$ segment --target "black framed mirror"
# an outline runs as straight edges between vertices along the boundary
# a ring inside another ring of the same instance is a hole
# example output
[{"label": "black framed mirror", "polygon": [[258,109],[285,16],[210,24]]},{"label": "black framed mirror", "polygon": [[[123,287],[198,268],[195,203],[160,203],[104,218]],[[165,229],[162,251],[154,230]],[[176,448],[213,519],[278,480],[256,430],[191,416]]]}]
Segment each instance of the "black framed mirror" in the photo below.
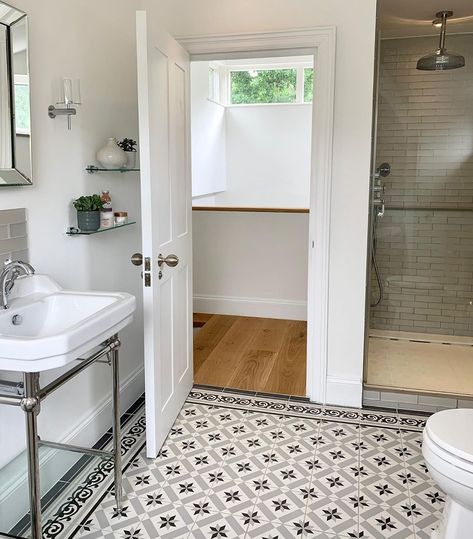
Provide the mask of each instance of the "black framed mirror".
[{"label": "black framed mirror", "polygon": [[32,181],[31,146],[30,84],[28,49],[28,23],[26,13],[0,1],[0,187],[9,186],[30,185]]}]

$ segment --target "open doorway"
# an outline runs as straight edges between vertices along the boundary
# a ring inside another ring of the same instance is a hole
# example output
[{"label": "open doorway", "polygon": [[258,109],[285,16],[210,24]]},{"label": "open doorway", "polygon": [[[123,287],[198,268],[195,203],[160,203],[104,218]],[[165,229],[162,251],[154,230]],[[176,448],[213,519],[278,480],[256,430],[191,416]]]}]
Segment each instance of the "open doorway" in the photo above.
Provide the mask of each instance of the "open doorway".
[{"label": "open doorway", "polygon": [[191,62],[194,289],[194,382],[200,384],[254,391],[307,396],[307,299],[312,133],[313,55]]}]

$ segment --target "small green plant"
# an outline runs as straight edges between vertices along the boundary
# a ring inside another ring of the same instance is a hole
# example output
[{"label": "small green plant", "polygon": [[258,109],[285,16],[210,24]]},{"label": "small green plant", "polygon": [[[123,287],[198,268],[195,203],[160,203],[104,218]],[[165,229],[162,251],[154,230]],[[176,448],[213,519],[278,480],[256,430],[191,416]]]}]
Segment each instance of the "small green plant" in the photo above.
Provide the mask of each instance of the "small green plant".
[{"label": "small green plant", "polygon": [[134,140],[130,138],[124,138],[124,139],[117,142],[118,146],[122,148],[123,151],[128,152],[135,152],[137,151],[136,147],[138,143]]},{"label": "small green plant", "polygon": [[93,194],[95,195],[82,196],[72,202],[74,207],[77,211],[100,211],[103,207],[103,203],[99,194]]}]

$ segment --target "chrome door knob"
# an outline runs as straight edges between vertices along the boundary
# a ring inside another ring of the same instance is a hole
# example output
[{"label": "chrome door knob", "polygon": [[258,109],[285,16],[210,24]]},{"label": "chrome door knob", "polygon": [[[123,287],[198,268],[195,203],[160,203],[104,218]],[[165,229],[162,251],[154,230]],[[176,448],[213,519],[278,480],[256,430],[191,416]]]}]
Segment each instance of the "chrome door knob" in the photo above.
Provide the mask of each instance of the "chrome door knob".
[{"label": "chrome door knob", "polygon": [[178,265],[179,261],[179,259],[176,255],[172,254],[165,257],[161,254],[159,254],[158,257],[158,265],[160,268],[165,264],[170,267],[174,267]]},{"label": "chrome door knob", "polygon": [[140,253],[134,253],[131,257],[131,263],[136,266],[141,266],[143,263],[143,255]]}]

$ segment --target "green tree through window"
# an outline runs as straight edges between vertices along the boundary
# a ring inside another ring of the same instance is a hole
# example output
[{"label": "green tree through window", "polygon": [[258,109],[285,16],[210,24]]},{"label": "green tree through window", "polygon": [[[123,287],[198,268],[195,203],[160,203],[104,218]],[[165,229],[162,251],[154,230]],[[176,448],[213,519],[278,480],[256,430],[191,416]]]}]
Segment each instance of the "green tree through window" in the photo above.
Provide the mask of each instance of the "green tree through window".
[{"label": "green tree through window", "polygon": [[[303,91],[303,103],[311,103],[313,99],[313,78],[314,72],[313,68],[293,68],[243,70],[241,71],[230,71],[231,96],[230,100],[231,104],[257,104],[280,103],[295,103],[300,102],[302,89]],[[298,81],[298,70],[302,76]],[[303,84],[303,89],[297,86]]]},{"label": "green tree through window", "polygon": [[313,101],[313,80],[314,72],[313,68],[304,68],[304,102],[308,103]]},{"label": "green tree through window", "polygon": [[296,69],[265,69],[267,70],[244,71],[237,71],[231,72],[231,104],[278,103],[292,103],[296,101]]},{"label": "green tree through window", "polygon": [[14,88],[15,92],[15,120],[17,133],[29,134],[30,130],[29,86],[22,84],[15,84]]}]

